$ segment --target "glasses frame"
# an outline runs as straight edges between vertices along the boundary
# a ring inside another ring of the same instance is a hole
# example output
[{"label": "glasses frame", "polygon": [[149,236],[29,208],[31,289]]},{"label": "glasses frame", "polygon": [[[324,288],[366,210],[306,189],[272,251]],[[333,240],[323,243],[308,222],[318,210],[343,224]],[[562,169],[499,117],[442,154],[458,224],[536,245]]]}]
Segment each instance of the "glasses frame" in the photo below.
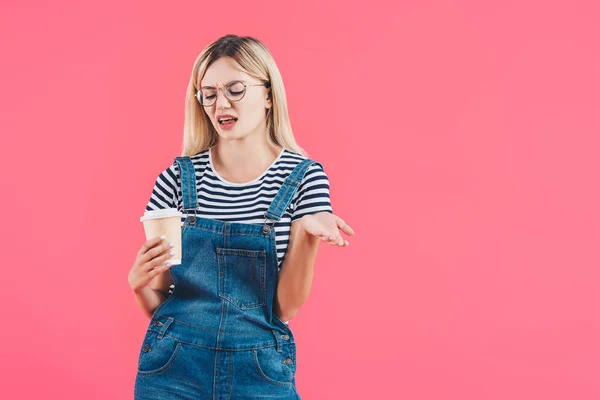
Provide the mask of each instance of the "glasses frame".
[{"label": "glasses frame", "polygon": [[[234,80],[230,81],[223,85],[222,91],[224,95],[229,101],[234,102],[238,102],[244,98],[247,90],[247,87],[252,86],[264,86],[268,88],[271,86],[267,83],[251,84],[241,80]],[[195,97],[200,105],[204,107],[210,107],[216,104],[218,97],[219,87],[215,88],[211,86],[204,86],[196,91]],[[201,94],[201,90],[204,88],[209,88],[215,90],[215,97],[214,102],[209,105],[202,104],[199,94]],[[232,85],[240,83],[244,86],[244,90],[241,97],[235,100],[231,99],[228,95],[228,90]]]}]

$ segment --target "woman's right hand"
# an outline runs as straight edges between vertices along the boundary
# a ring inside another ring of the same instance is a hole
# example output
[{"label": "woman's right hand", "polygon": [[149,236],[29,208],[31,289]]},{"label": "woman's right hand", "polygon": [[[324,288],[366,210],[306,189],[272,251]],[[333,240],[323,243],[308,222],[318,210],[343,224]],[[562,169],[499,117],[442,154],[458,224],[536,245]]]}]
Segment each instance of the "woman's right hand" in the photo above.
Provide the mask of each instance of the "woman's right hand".
[{"label": "woman's right hand", "polygon": [[171,248],[167,242],[163,243],[162,237],[155,237],[145,242],[137,253],[137,256],[128,276],[129,285],[134,292],[146,286],[156,276],[168,270],[172,265],[169,263],[161,264],[173,256],[170,254]]}]

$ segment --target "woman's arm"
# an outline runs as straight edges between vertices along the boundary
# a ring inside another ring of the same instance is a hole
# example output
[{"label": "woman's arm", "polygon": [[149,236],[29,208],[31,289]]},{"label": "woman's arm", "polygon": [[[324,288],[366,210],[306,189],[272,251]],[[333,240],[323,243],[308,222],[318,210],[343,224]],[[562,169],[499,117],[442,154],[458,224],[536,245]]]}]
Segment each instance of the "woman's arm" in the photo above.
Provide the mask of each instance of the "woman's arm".
[{"label": "woman's arm", "polygon": [[279,275],[275,306],[275,312],[281,320],[285,322],[293,318],[299,309],[308,297],[313,279],[314,265],[320,239],[310,234],[303,229],[301,220],[296,220],[291,225],[289,242]]},{"label": "woman's arm", "polygon": [[294,204],[288,245],[280,271],[277,291],[274,306],[275,313],[285,322],[294,317],[308,297],[312,283],[315,260],[320,240],[333,245],[345,246],[349,243],[342,238],[339,229],[345,233],[351,235],[355,234],[352,230],[343,220],[332,213],[329,195],[329,181],[321,163],[315,163],[307,171],[298,189],[298,197]]},{"label": "woman's arm", "polygon": [[163,292],[159,290],[154,289],[149,286],[146,286],[134,291],[137,303],[139,307],[143,312],[146,317],[152,318],[154,312],[166,299],[169,296]]},{"label": "woman's arm", "polygon": [[349,245],[348,241],[344,240],[341,235],[340,230],[348,235],[354,236],[354,230],[339,217],[329,212],[321,212],[304,216],[299,220],[294,221],[291,226],[289,243],[279,275],[279,279],[275,304],[275,311],[282,321],[286,322],[295,316],[297,312],[308,297],[313,279],[314,265],[318,248],[319,242],[324,241],[331,245],[345,247]]}]

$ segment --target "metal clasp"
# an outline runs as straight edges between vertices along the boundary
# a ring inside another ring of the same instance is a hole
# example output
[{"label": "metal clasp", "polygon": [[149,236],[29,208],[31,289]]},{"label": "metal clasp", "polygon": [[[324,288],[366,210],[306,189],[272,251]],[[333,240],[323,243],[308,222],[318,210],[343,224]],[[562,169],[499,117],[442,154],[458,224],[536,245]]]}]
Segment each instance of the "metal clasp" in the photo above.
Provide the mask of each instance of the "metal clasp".
[{"label": "metal clasp", "polygon": [[190,225],[194,225],[196,221],[197,215],[197,211],[195,208],[193,211],[194,215],[193,216],[189,216],[190,221],[189,223]]},{"label": "metal clasp", "polygon": [[[277,220],[273,220],[267,217],[267,209],[263,215],[265,219],[265,221],[262,232],[266,235],[267,234],[268,234],[273,227],[274,227],[277,222]],[[273,221],[272,225],[269,225],[268,221],[270,220]]]}]

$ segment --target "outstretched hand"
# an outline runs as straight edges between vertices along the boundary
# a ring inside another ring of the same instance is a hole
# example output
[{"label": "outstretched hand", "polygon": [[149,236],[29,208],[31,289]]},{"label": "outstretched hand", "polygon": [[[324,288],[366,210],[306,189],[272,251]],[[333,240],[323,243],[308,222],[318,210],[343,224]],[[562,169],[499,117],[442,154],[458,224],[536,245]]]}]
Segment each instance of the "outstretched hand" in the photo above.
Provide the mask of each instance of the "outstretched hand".
[{"label": "outstretched hand", "polygon": [[314,214],[304,215],[301,220],[303,229],[308,233],[319,238],[319,239],[332,245],[343,247],[349,245],[348,241],[343,239],[341,235],[340,230],[346,234],[352,236],[354,235],[354,230],[339,217],[329,212],[321,212]]}]

